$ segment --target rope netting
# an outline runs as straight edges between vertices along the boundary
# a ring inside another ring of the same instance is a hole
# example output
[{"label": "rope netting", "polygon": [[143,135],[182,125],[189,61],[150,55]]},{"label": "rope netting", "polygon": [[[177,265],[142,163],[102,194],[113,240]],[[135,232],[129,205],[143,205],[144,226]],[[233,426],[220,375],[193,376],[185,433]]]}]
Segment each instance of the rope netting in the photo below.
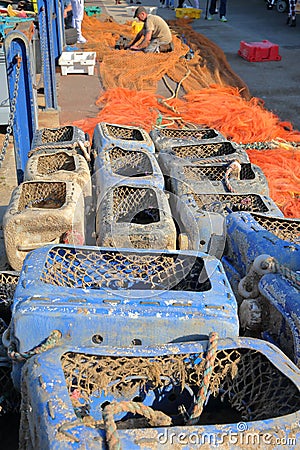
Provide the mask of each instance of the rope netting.
[{"label": "rope netting", "polygon": [[[95,51],[100,62],[100,73],[103,86],[106,90],[117,87],[122,87],[134,90],[143,90],[156,93],[158,82],[166,75],[177,83],[182,82],[182,86],[185,92],[201,89],[215,83],[222,85],[238,86],[246,97],[250,97],[247,86],[231,69],[222,50],[203,35],[195,32],[190,25],[191,20],[182,20],[170,21],[170,25],[173,35],[174,50],[169,53],[151,54],[114,49],[121,36],[131,41],[134,36],[130,21],[123,25],[115,22],[110,18],[104,15],[101,20],[92,17],[84,16],[83,31],[88,38],[88,42],[84,48]],[[193,58],[189,59],[185,58],[191,48],[193,52]],[[190,47],[183,42],[189,42]]]},{"label": "rope netting", "polygon": [[[300,217],[300,178],[299,152],[300,132],[293,129],[291,122],[283,122],[274,114],[264,108],[263,100],[250,96],[247,87],[231,69],[222,50],[204,36],[192,30],[189,20],[178,20],[169,22],[174,34],[174,53],[148,55],[141,52],[131,52],[114,49],[115,42],[122,36],[132,37],[132,28],[129,22],[123,26],[106,17],[102,22],[94,18],[85,16],[83,24],[85,33],[89,38],[88,50],[96,50],[101,64],[100,74],[105,89],[96,102],[100,109],[97,117],[78,121],[73,124],[79,127],[92,136],[95,126],[100,122],[141,127],[148,132],[155,127],[192,128],[196,125],[208,126],[217,130],[228,139],[245,145],[252,163],[260,166],[268,180],[271,197],[287,217]],[[177,84],[176,90],[170,88],[170,95],[168,99],[155,94],[157,83],[165,74]],[[188,59],[183,57],[192,48],[194,58]],[[183,87],[185,94],[179,98],[179,84]]]}]

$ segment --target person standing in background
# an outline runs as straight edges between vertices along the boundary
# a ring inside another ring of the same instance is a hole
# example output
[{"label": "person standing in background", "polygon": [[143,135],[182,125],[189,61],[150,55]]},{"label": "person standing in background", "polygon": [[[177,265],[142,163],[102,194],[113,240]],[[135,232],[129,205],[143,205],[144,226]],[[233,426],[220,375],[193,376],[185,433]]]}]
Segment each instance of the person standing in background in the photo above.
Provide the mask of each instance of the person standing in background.
[{"label": "person standing in background", "polygon": [[[222,22],[227,22],[226,13],[226,6],[227,0],[220,0],[219,10],[220,18],[219,20]],[[212,0],[210,1],[209,14],[207,18],[209,20],[213,20],[213,15],[217,14],[217,11],[216,6],[217,0]]]},{"label": "person standing in background", "polygon": [[77,33],[77,43],[86,43],[86,39],[82,36],[81,28],[82,26],[82,22],[84,14],[84,0],[71,0],[73,19],[73,27],[76,29]]},{"label": "person standing in background", "polygon": [[287,21],[286,23],[291,27],[296,27],[296,8],[297,0],[289,0],[289,11]]}]

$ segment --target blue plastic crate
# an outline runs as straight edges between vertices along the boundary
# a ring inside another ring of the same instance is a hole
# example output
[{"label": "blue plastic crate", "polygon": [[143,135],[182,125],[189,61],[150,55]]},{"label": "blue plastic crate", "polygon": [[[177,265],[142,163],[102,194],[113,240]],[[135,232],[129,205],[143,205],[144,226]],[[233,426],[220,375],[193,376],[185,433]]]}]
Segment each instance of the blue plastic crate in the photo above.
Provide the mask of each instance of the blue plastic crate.
[{"label": "blue plastic crate", "polygon": [[196,164],[188,163],[179,165],[175,162],[169,165],[170,169],[166,175],[169,177],[168,189],[176,195],[179,196],[193,192],[197,194],[206,193],[210,194],[217,193],[231,192],[240,193],[254,193],[262,195],[269,196],[269,190],[267,180],[261,169],[257,166],[249,163],[242,163],[239,176],[231,174],[229,178],[230,188],[225,184],[226,174],[229,169],[230,163],[227,162],[215,164],[206,163],[204,159],[200,164],[199,160]]},{"label": "blue plastic crate", "polygon": [[224,448],[228,449],[267,448],[279,449],[285,447],[296,450],[299,446],[300,432],[300,371],[278,348],[264,341],[247,338],[219,340],[216,351],[216,357],[211,373],[209,393],[200,418],[195,425],[187,425],[185,410],[189,413],[194,403],[203,376],[204,360],[208,342],[191,343],[143,348],[105,348],[96,350],[82,347],[65,346],[33,357],[26,362],[22,374],[22,391],[20,447],[40,448],[44,450],[77,449],[106,449],[106,435],[102,421],[102,409],[111,402],[132,401],[136,404],[143,404],[172,418],[172,424],[168,427],[159,426],[154,427],[144,420],[123,412],[114,417],[120,429],[116,430],[123,450],[146,448],[154,448],[160,450],[179,448],[186,450],[193,448]]},{"label": "blue plastic crate", "polygon": [[273,217],[255,213],[251,214],[246,212],[236,212],[228,215],[226,219],[227,225],[227,241],[228,245],[226,255],[226,262],[234,266],[243,278],[256,257],[262,254],[267,254],[277,259],[279,263],[285,265],[290,269],[296,271],[300,269],[300,246],[297,242],[299,242],[300,230],[300,220],[277,217]]},{"label": "blue plastic crate", "polygon": [[115,249],[92,247],[77,247],[58,245],[50,247],[44,247],[29,254],[24,264],[14,298],[10,340],[19,352],[28,351],[38,345],[56,329],[73,345],[100,346],[154,345],[191,340],[197,340],[208,335],[213,326],[221,337],[238,335],[239,329],[237,313],[237,304],[220,262],[216,259],[200,252],[193,252]]},{"label": "blue plastic crate", "polygon": [[188,129],[166,128],[155,128],[150,131],[150,135],[155,145],[156,151],[159,152],[169,149],[171,146],[182,145],[191,145],[200,143],[204,143],[208,141],[217,142],[223,141],[226,139],[216,130],[211,128],[199,127],[200,128]]},{"label": "blue plastic crate", "polygon": [[238,285],[241,279],[245,277],[253,262],[259,255],[264,254],[269,255],[277,259],[279,263],[286,266],[291,270],[295,271],[299,270],[300,264],[300,247],[298,243],[300,232],[300,221],[295,219],[290,219],[262,214],[261,213],[235,212],[228,215],[226,219],[227,229],[227,245],[226,252],[222,258],[222,262],[228,278],[240,304],[243,299],[239,296],[238,289]]},{"label": "blue plastic crate", "polygon": [[259,326],[259,330],[263,338],[275,344],[300,368],[300,330],[299,326],[300,318],[300,290],[293,286],[284,278],[280,275],[276,274],[266,274],[261,279],[258,286],[261,298],[260,306],[262,311],[262,317],[268,317],[269,320],[262,320]]},{"label": "blue plastic crate", "polygon": [[[300,224],[299,220],[245,213],[233,213],[227,216],[227,248],[226,253],[222,260],[227,275],[239,304],[239,313],[242,330],[247,330],[248,335],[262,336],[279,346],[288,356],[298,364],[300,363],[299,329],[300,313],[299,305],[300,291],[299,269],[300,265],[300,248],[299,244]],[[286,238],[286,240],[279,238],[276,234]],[[274,270],[276,273],[267,273]],[[271,260],[266,257],[271,256]],[[259,218],[260,224],[256,219]]]},{"label": "blue plastic crate", "polygon": [[130,150],[117,147],[111,149],[103,152],[96,156],[94,166],[94,175],[97,193],[103,195],[105,191],[121,183],[138,184],[148,184],[164,190],[164,178],[154,154],[144,150]]},{"label": "blue plastic crate", "polygon": [[146,131],[139,127],[113,124],[102,122],[96,125],[94,130],[92,147],[98,154],[103,151],[115,147],[119,147],[130,150],[145,150],[151,153],[155,152],[154,144],[149,135]]}]

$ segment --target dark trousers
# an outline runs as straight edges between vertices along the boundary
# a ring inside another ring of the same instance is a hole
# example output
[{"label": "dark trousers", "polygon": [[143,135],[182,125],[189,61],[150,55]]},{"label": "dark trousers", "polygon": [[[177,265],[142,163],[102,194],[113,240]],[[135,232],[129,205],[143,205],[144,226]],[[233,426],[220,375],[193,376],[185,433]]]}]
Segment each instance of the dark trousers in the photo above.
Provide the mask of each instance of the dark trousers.
[{"label": "dark trousers", "polygon": [[[220,18],[223,16],[226,16],[226,0],[220,0],[219,10]],[[210,3],[209,12],[211,15],[215,14],[216,6],[216,1],[218,0],[211,0]]]}]

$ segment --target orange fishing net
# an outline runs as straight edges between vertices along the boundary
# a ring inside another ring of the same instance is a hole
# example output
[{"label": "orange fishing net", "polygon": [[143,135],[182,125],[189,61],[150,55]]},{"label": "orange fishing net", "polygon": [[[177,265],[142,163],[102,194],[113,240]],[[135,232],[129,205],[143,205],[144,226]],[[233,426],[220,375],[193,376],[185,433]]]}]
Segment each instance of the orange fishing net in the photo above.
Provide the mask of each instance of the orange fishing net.
[{"label": "orange fishing net", "polygon": [[137,126],[149,131],[158,124],[176,127],[191,126],[192,123],[204,125],[217,129],[226,137],[238,143],[251,143],[267,142],[278,147],[272,150],[248,150],[252,162],[260,166],[264,172],[269,182],[271,196],[287,217],[300,217],[300,164],[300,150],[292,147],[286,151],[287,142],[300,142],[300,133],[294,130],[290,123],[280,122],[277,116],[264,109],[259,100],[253,97],[249,102],[241,97],[237,88],[214,86],[210,88],[188,94],[181,99],[175,98],[167,100],[162,97],[145,92],[132,91],[121,88],[112,89],[106,92],[98,99],[97,104],[102,108],[96,118],[78,121],[74,124],[92,135],[96,124],[100,122]]},{"label": "orange fishing net", "polygon": [[300,218],[300,148],[289,150],[280,149],[266,150],[248,150],[249,157],[251,162],[261,167],[268,180],[270,189],[270,197],[275,201],[286,217]]},{"label": "orange fishing net", "polygon": [[[291,123],[281,122],[277,116],[264,109],[262,100],[251,97],[245,84],[234,73],[227,62],[224,53],[213,43],[203,36],[193,31],[187,20],[178,20],[170,23],[174,32],[175,53],[148,55],[141,52],[134,53],[123,50],[114,50],[114,45],[121,35],[132,36],[130,23],[121,25],[107,19],[103,22],[84,16],[84,31],[89,40],[89,49],[96,50],[100,61],[100,73],[106,92],[97,100],[100,110],[96,118],[77,121],[75,125],[92,135],[97,123],[104,122],[141,127],[149,132],[154,126],[191,127],[195,124],[205,125],[217,129],[227,138],[242,144],[252,143],[254,148],[259,148],[260,143],[267,143],[269,150],[248,150],[251,162],[260,166],[268,179],[271,196],[287,217],[300,217],[300,149],[295,147],[300,141],[300,133],[294,130]],[[178,83],[174,91],[169,85],[170,95],[168,99],[154,94],[158,81],[165,75]],[[186,38],[194,53],[194,57],[190,61],[184,57],[188,49],[175,34]],[[186,93],[182,96],[181,85]]]},{"label": "orange fishing net", "polygon": [[[242,95],[246,98],[250,98],[247,86],[231,69],[222,50],[204,36],[193,31],[189,20],[185,19],[176,20],[171,23],[173,34],[174,51],[169,53],[151,54],[126,50],[116,50],[115,45],[121,36],[133,40],[131,21],[123,25],[115,22],[107,16],[103,16],[102,21],[85,15],[83,23],[83,34],[88,37],[88,42],[85,46],[86,50],[97,52],[97,57],[100,62],[100,74],[104,89],[109,89],[117,87],[122,87],[134,90],[145,90],[155,93],[157,89],[157,85],[164,75],[176,82],[181,84],[185,92],[189,92],[203,88],[215,83],[225,86],[236,86],[241,89]],[[193,59],[184,58],[189,52],[189,47],[178,37],[182,37],[183,33],[193,41],[191,45],[193,52]]]}]

